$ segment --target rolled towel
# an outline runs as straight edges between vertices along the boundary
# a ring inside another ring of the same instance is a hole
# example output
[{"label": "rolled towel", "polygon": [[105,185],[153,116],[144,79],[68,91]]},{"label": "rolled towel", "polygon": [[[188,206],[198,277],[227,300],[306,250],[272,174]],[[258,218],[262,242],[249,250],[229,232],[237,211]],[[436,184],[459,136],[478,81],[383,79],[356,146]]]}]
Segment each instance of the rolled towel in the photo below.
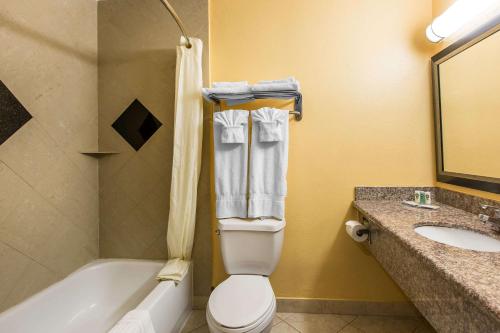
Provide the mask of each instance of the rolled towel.
[{"label": "rolled towel", "polygon": [[118,322],[108,333],[156,333],[150,316],[149,312],[145,310],[132,310],[123,317]]}]

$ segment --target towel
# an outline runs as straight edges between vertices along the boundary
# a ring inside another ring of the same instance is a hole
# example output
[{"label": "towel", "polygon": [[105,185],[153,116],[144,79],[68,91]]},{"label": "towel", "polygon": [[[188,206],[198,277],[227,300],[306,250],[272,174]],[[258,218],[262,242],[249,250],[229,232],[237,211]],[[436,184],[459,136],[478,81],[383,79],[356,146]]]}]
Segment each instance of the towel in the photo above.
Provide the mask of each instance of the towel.
[{"label": "towel", "polygon": [[202,92],[207,95],[214,94],[230,94],[228,95],[234,94],[238,94],[251,93],[251,88],[247,85],[235,85],[233,86],[224,86],[208,88],[204,88],[203,87]]},{"label": "towel", "polygon": [[184,278],[187,273],[190,266],[190,261],[179,259],[181,258],[173,258],[175,259],[170,259],[157,275],[156,279],[159,281],[173,281],[177,284]]},{"label": "towel", "polygon": [[[288,111],[271,108],[262,108],[251,113],[253,123],[252,132],[252,139],[250,156],[249,201],[248,218],[269,217],[274,217],[283,220],[285,208],[284,201],[287,191],[286,175],[288,164]],[[279,140],[265,140],[267,134],[261,137],[261,131],[266,130],[265,126],[261,126],[262,123],[268,123],[274,121],[275,129],[279,129],[280,133]]]},{"label": "towel", "polygon": [[156,333],[153,325],[151,320],[149,312],[145,310],[133,310],[129,312],[121,319],[118,322],[108,333]]},{"label": "towel", "polygon": [[259,92],[282,91],[300,91],[300,85],[298,81],[293,77],[289,77],[289,78],[277,80],[267,80],[259,81],[258,83],[251,86],[251,90],[254,92]]},{"label": "towel", "polygon": [[236,81],[234,82],[214,82],[212,83],[212,87],[216,88],[225,87],[245,86],[248,86],[248,81]]},{"label": "towel", "polygon": [[[247,217],[247,186],[248,142],[248,122],[249,112],[244,110],[228,110],[221,112],[215,112],[213,125],[214,133],[214,155],[215,177],[216,207],[216,218],[222,218],[238,217],[243,218]],[[242,142],[232,143],[224,143],[223,130],[229,126],[243,126],[237,130],[243,132],[243,138]]]},{"label": "towel", "polygon": [[214,113],[214,123],[221,124],[221,134],[220,139],[222,143],[244,143],[245,139],[244,128],[243,124],[248,124],[248,112],[237,112],[237,110],[229,110],[227,111]]}]

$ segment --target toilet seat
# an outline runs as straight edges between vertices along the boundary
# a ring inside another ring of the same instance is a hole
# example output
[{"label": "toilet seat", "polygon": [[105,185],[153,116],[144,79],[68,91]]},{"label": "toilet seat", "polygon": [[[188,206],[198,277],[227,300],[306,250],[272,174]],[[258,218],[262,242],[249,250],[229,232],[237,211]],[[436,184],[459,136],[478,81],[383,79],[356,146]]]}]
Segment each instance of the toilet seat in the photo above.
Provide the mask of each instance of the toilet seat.
[{"label": "toilet seat", "polygon": [[267,277],[256,275],[232,275],[218,286],[212,293],[209,299],[207,310],[207,320],[210,326],[220,332],[234,333],[253,332],[261,332],[273,319],[276,309],[276,300],[270,283]]}]

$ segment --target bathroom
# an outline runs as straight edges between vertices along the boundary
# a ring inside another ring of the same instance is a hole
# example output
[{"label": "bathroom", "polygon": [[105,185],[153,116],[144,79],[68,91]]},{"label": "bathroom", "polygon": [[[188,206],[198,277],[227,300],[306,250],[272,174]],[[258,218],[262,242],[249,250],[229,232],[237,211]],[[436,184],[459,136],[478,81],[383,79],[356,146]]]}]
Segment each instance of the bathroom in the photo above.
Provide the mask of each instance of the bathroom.
[{"label": "bathroom", "polygon": [[[1,0],[0,9],[0,287],[0,333],[132,332],[155,333],[245,332],[348,333],[500,332],[500,165],[499,108],[500,1],[496,0],[391,0],[369,1],[327,0],[303,1],[166,0]],[[277,212],[252,212],[252,189],[261,182],[281,186]],[[235,150],[222,150],[220,116],[239,109],[244,121],[237,126]],[[277,142],[258,142],[258,111],[283,115]],[[238,212],[224,210],[219,194],[234,193],[236,187],[242,197]],[[241,88],[244,104],[216,94]],[[277,148],[270,159],[257,159],[259,145]],[[276,95],[254,91],[259,86],[286,86]],[[221,153],[238,153],[237,158],[222,158]]]}]

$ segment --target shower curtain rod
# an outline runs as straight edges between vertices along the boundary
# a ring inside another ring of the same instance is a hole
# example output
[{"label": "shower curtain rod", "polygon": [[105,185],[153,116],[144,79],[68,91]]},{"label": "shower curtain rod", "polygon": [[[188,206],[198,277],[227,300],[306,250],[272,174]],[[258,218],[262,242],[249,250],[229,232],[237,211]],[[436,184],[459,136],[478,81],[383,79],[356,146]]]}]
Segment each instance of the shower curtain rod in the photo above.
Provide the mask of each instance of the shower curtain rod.
[{"label": "shower curtain rod", "polygon": [[180,29],[187,42],[186,45],[187,48],[191,48],[192,45],[182,21],[174,9],[167,0],[160,0],[160,2],[164,5],[176,22]]}]

